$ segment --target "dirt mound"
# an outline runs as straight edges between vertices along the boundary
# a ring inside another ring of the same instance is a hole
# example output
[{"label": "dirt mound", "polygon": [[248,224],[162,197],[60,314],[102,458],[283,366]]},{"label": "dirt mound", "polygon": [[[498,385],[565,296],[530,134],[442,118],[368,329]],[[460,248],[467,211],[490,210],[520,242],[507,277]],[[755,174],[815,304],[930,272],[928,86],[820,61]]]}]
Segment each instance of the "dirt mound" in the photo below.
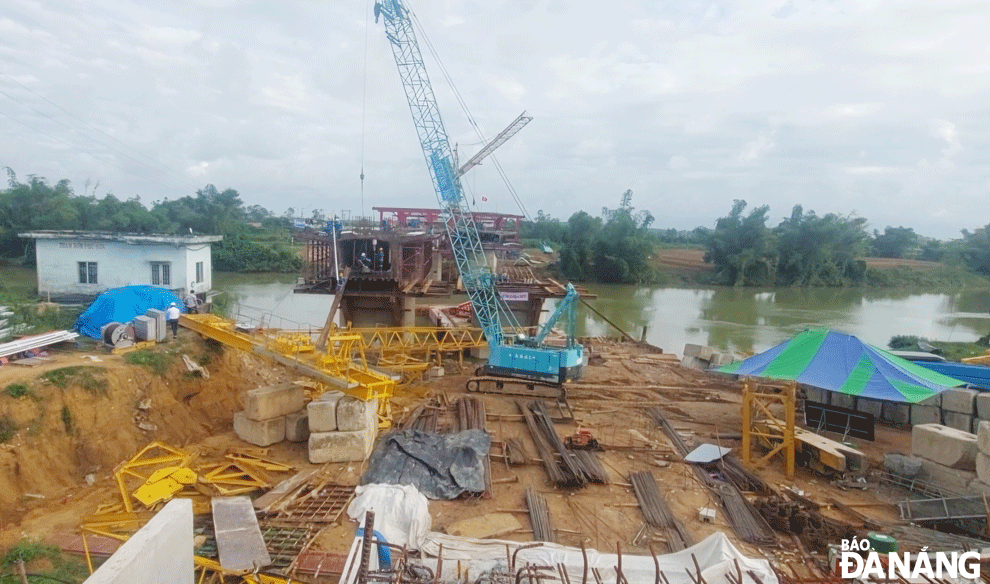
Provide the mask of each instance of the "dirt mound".
[{"label": "dirt mound", "polygon": [[[125,363],[124,357],[99,354],[96,361],[84,354],[58,354],[55,362],[35,369],[14,371],[6,366],[0,386],[0,422],[5,420],[17,428],[15,435],[0,447],[0,516],[9,522],[23,516],[29,499],[57,499],[71,488],[83,484],[89,472],[102,477],[111,473],[115,467],[154,439],[179,447],[231,429],[233,413],[240,408],[239,399],[245,390],[293,378],[285,372],[242,352],[209,348],[200,340],[190,338],[152,348],[148,365]],[[204,365],[211,375],[208,379],[187,372],[182,355]],[[5,391],[13,381],[23,385],[12,391]]]}]

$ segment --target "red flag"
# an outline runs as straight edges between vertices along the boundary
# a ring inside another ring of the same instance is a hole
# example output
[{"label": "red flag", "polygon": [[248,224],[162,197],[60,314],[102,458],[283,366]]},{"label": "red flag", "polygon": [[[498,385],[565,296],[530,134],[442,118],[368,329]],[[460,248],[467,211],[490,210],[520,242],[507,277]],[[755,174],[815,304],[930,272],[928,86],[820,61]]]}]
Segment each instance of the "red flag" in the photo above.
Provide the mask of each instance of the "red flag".
[{"label": "red flag", "polygon": [[482,201],[485,202],[489,201],[488,200],[486,197],[482,197]]}]

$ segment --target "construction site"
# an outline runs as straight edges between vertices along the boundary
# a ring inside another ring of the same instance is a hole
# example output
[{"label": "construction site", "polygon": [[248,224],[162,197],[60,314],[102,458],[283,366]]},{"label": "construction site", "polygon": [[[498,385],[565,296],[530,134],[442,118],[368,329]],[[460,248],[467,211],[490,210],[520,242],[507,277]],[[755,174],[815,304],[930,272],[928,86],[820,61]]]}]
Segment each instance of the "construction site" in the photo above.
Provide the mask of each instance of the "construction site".
[{"label": "construction site", "polygon": [[[293,292],[326,298],[326,322],[310,326],[213,312],[160,287],[120,293],[115,303],[90,305],[74,331],[53,331],[0,344],[0,546],[58,550],[53,554],[11,556],[9,576],[28,584],[65,556],[78,559],[90,583],[533,584],[821,584],[839,582],[850,549],[885,565],[899,554],[977,553],[981,565],[990,554],[990,394],[982,376],[990,354],[957,365],[911,361],[831,330],[808,330],[758,355],[724,353],[707,346],[657,347],[614,324],[596,309],[589,290],[536,271],[517,234],[522,215],[474,212],[459,178],[532,119],[523,114],[461,165],[444,129],[407,8],[398,0],[374,4],[374,17],[389,41],[440,208],[377,207],[378,223],[330,227],[305,237],[305,266]],[[865,580],[939,583],[975,580],[942,565],[909,578],[861,577]],[[607,336],[578,337],[575,324],[579,311],[592,311],[613,327]]]}]

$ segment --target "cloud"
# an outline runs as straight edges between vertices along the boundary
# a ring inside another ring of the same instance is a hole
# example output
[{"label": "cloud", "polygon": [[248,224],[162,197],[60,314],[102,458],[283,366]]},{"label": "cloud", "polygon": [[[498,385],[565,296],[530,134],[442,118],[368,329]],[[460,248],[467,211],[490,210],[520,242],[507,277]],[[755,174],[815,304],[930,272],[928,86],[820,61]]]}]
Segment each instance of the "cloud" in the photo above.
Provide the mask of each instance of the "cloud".
[{"label": "cloud", "polygon": [[[477,143],[474,123],[492,135],[525,108],[535,121],[497,152],[516,189],[535,200],[527,205],[565,219],[580,208],[595,213],[603,199],[633,187],[638,205],[662,218],[657,227],[689,228],[712,223],[739,197],[786,214],[796,202],[821,213],[857,211],[876,225],[904,224],[925,234],[949,237],[988,221],[973,214],[971,201],[985,198],[990,174],[990,124],[985,2],[965,0],[883,2],[790,0],[657,2],[628,0],[610,10],[555,0],[494,0],[485,3],[415,2],[424,57],[448,134],[463,145]],[[0,161],[19,172],[82,183],[88,177],[121,196],[140,194],[145,201],[190,194],[205,181],[239,190],[247,204],[352,210],[364,168],[366,205],[435,205],[431,184],[384,27],[367,18],[370,4],[308,2],[270,3],[204,0],[192,3],[150,3],[133,0],[7,0],[0,23],[0,99],[5,114],[15,118],[1,128]],[[472,188],[493,200],[506,190],[494,168],[485,164],[471,172]],[[654,208],[661,196],[698,204]],[[936,198],[945,214],[936,217],[923,207]]]},{"label": "cloud", "polygon": [[773,149],[775,145],[773,138],[773,133],[762,132],[758,138],[746,144],[742,151],[737,158],[739,162],[748,163],[753,162],[762,157]]}]

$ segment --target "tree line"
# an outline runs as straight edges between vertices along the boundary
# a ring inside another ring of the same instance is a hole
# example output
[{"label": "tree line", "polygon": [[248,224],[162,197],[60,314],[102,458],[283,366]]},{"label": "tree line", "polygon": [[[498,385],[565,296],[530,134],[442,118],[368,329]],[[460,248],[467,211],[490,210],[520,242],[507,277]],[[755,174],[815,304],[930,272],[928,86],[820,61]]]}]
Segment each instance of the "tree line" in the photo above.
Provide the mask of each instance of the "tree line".
[{"label": "tree line", "polygon": [[289,219],[277,217],[259,205],[245,207],[237,191],[229,188],[221,191],[212,185],[207,185],[193,196],[155,202],[148,209],[137,196],[123,201],[110,192],[100,199],[93,194],[76,194],[69,180],[60,180],[52,186],[42,177],[30,176],[23,182],[8,168],[8,187],[0,191],[0,259],[30,264],[34,262],[33,241],[19,238],[18,233],[37,230],[103,231],[120,233],[195,234],[224,235],[223,241],[213,245],[213,267],[221,271],[271,271],[294,272],[302,268],[302,260],[290,246]]},{"label": "tree line", "polygon": [[961,238],[947,242],[918,235],[913,228],[888,226],[882,231],[869,231],[867,219],[850,215],[829,214],[819,215],[796,204],[789,216],[774,226],[769,225],[769,207],[765,205],[747,210],[747,201],[735,200],[727,215],[718,219],[714,228],[697,227],[692,230],[652,229],[653,217],[643,211],[636,213],[631,204],[631,191],[625,191],[619,208],[613,211],[604,208],[599,218],[581,210],[564,222],[539,212],[535,221],[523,222],[521,232],[524,241],[555,243],[560,252],[557,268],[563,276],[574,280],[619,283],[652,283],[662,279],[649,261],[658,246],[685,246],[705,249],[705,261],[716,269],[713,283],[734,286],[853,286],[883,283],[876,272],[867,269],[865,257],[913,259],[959,265],[984,276],[990,276],[990,225],[970,231],[963,229]]}]

